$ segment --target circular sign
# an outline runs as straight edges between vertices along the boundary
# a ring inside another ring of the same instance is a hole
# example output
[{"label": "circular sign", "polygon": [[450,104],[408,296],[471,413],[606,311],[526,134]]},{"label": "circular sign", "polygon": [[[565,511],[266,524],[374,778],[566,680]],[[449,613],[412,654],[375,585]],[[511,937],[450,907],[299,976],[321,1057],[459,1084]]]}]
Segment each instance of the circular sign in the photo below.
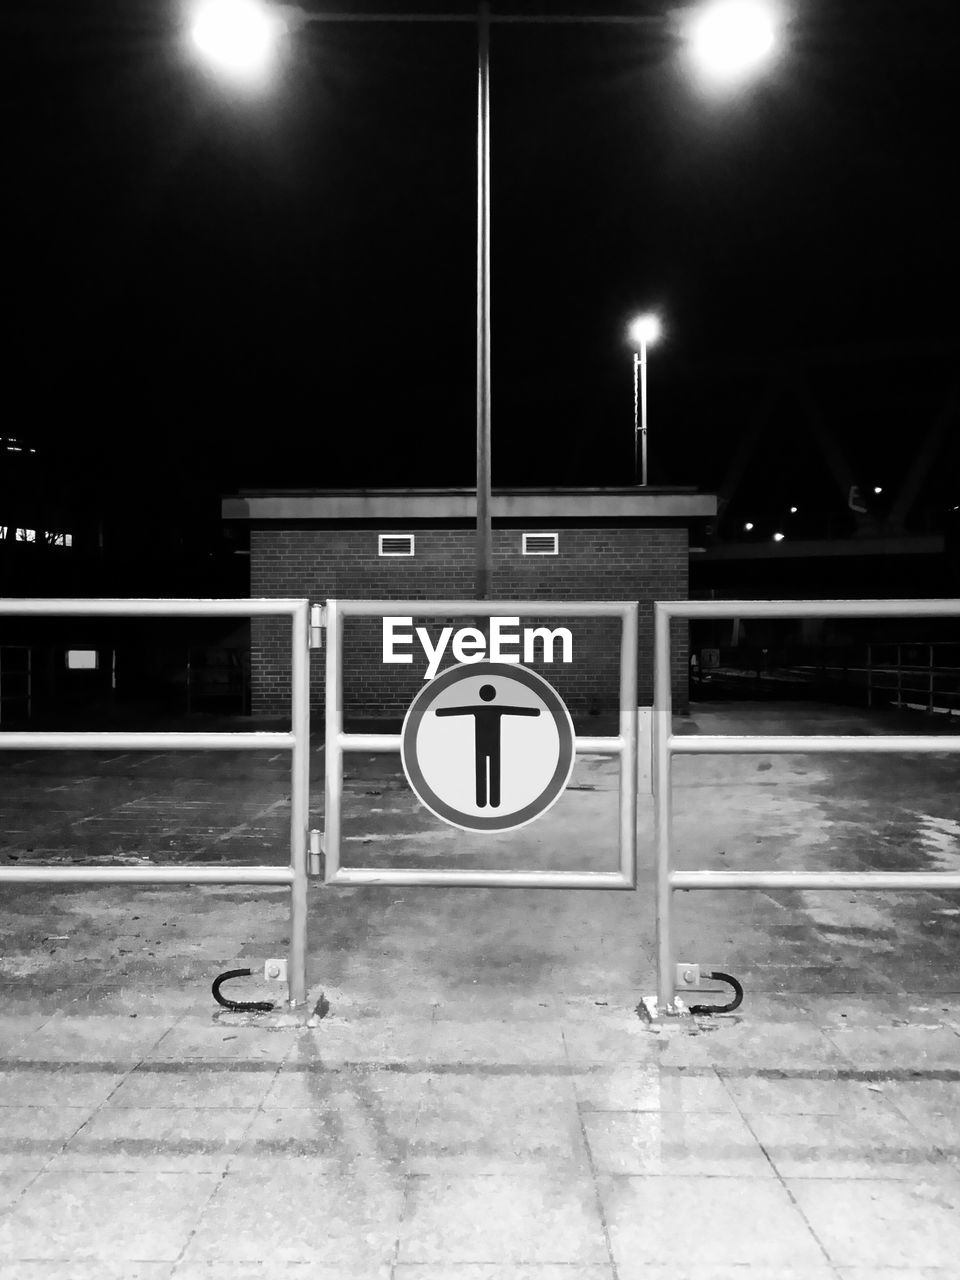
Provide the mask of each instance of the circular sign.
[{"label": "circular sign", "polygon": [[410,786],[424,806],[447,823],[471,831],[505,831],[528,824],[552,806],[567,786],[574,764],[574,728],[567,708],[552,686],[535,672],[516,664],[481,662],[454,666],[437,675],[414,699],[405,716],[401,737],[401,761]]}]

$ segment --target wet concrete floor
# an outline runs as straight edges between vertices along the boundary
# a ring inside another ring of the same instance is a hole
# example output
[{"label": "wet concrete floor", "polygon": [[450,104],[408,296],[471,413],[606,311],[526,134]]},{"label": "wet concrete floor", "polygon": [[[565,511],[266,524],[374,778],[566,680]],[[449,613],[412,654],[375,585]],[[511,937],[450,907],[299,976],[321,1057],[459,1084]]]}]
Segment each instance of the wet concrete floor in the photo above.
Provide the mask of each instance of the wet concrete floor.
[{"label": "wet concrete floor", "polygon": [[[640,880],[637,892],[311,887],[309,1004],[330,1003],[323,1019],[242,1018],[218,1012],[208,989],[217,973],[287,954],[287,894],[277,889],[4,886],[0,941],[0,1274],[18,1277],[391,1277],[395,1280],[717,1280],[956,1276],[960,1243],[960,893],[702,892],[677,895],[679,957],[738,975],[747,994],[737,1013],[650,1029],[634,1009],[655,988],[650,797],[640,803]],[[957,869],[960,864],[960,758],[928,756],[684,756],[675,767],[677,865],[689,867]],[[272,753],[0,753],[0,862],[286,861],[289,817],[286,758]],[[600,757],[579,760],[571,788],[545,818],[512,835],[468,838],[417,807],[394,757],[350,757],[345,796],[346,859],[356,865],[615,867],[616,769]],[[951,732],[940,718],[771,703],[695,705],[681,732]],[[277,999],[283,990],[251,978],[234,994]],[[314,802],[322,807],[323,749],[313,750]]]}]

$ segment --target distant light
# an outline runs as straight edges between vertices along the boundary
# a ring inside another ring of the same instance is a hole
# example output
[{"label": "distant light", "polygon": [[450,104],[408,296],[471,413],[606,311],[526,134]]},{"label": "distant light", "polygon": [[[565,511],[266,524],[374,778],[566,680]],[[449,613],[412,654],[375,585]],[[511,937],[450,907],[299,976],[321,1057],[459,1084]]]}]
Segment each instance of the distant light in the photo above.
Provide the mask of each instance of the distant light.
[{"label": "distant light", "polygon": [[706,78],[718,84],[732,84],[742,79],[771,58],[778,44],[777,20],[773,5],[762,0],[714,0],[696,12],[689,25],[687,34],[691,56],[699,69]]},{"label": "distant light", "polygon": [[274,59],[279,37],[285,28],[280,15],[257,0],[203,0],[194,12],[190,33],[193,44],[209,63],[233,79],[249,84],[254,84],[263,80]]},{"label": "distant light", "polygon": [[654,313],[645,313],[636,317],[630,325],[628,332],[630,339],[637,345],[653,345],[662,335],[662,325],[658,316]]},{"label": "distant light", "polygon": [[784,540],[785,536],[783,532],[778,531],[773,534],[773,540],[776,542],[780,542]]},{"label": "distant light", "polygon": [[875,495],[879,495],[883,493],[882,487],[878,486],[873,487],[873,492]]},{"label": "distant light", "polygon": [[791,506],[790,509],[790,514],[797,514],[798,510],[799,509],[795,506]]},{"label": "distant light", "polygon": [[753,522],[746,522],[744,525],[744,530],[748,532],[752,531],[754,528]]}]

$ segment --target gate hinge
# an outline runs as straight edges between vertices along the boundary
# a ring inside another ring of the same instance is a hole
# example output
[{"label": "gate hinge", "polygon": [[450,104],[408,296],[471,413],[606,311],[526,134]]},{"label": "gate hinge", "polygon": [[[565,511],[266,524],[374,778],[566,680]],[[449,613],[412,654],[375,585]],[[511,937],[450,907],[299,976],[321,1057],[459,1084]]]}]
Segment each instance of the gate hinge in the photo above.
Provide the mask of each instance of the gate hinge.
[{"label": "gate hinge", "polygon": [[309,875],[317,877],[323,877],[324,871],[323,832],[317,829],[313,829],[308,832],[309,840]]},{"label": "gate hinge", "polygon": [[308,648],[313,649],[320,649],[322,645],[322,632],[327,624],[326,607],[314,603],[310,608],[309,635]]}]

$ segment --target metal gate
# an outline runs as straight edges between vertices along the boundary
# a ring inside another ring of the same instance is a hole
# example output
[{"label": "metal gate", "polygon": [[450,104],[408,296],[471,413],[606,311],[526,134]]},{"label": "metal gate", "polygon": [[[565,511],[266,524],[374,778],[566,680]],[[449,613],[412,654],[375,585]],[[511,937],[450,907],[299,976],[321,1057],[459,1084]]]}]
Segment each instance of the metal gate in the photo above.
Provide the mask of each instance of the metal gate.
[{"label": "metal gate", "polygon": [[243,600],[0,599],[0,616],[226,617],[287,616],[291,621],[291,728],[290,732],[0,732],[0,750],[30,750],[289,750],[291,755],[290,863],[286,866],[225,866],[197,865],[137,867],[100,866],[54,867],[44,865],[0,867],[0,883],[65,884],[165,884],[180,883],[289,885],[291,894],[290,944],[288,967],[288,994],[291,1005],[306,999],[307,834],[309,818],[309,601],[295,599]]},{"label": "metal gate", "polygon": [[[323,856],[323,883],[346,884],[632,889],[636,886],[637,737],[638,605],[634,602],[468,601],[328,600],[325,611],[327,639],[325,688],[326,692],[325,775],[326,781],[325,832],[316,834],[313,853]],[[382,616],[389,614],[431,617],[603,617],[620,619],[619,723],[617,736],[575,736],[575,752],[619,756],[619,869],[602,872],[577,871],[509,870],[342,867],[341,860],[343,757],[345,752],[401,752],[400,734],[346,734],[343,728],[343,624],[345,617]]]},{"label": "metal gate", "polygon": [[851,735],[673,735],[672,726],[670,623],[672,619],[960,617],[960,600],[860,600],[852,601],[709,601],[662,602],[655,605],[655,676],[653,741],[654,755],[654,807],[656,851],[657,1003],[659,1013],[678,1013],[672,915],[674,891],[698,889],[789,889],[960,890],[960,872],[856,872],[672,871],[672,760],[678,754],[723,753],[960,753],[960,736],[908,735],[855,736]]}]

